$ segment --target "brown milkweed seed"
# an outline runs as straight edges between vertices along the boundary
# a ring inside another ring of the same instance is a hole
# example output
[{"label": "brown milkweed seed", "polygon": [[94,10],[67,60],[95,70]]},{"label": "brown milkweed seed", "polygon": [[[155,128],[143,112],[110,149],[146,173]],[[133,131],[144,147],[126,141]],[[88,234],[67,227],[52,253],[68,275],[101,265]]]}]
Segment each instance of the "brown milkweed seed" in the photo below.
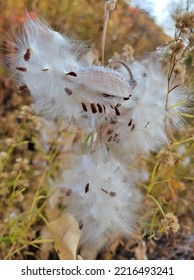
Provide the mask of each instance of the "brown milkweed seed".
[{"label": "brown milkweed seed", "polygon": [[66,74],[67,75],[71,75],[69,76],[77,77],[77,74],[74,72],[72,71]]},{"label": "brown milkweed seed", "polygon": [[72,95],[73,94],[72,90],[66,87],[64,89],[68,96]]},{"label": "brown milkweed seed", "polygon": [[97,113],[97,111],[96,107],[94,103],[92,103],[90,104],[92,112],[93,113]]},{"label": "brown milkweed seed", "polygon": [[89,183],[87,183],[85,187],[85,192],[86,194],[89,190]]},{"label": "brown milkweed seed", "polygon": [[88,111],[87,108],[88,107],[84,104],[86,103],[81,103],[83,109],[86,113]]},{"label": "brown milkweed seed", "polygon": [[16,69],[22,72],[26,72],[27,70],[27,68],[23,67],[16,67]]},{"label": "brown milkweed seed", "polygon": [[30,49],[29,47],[26,51],[26,52],[23,57],[25,61],[29,61],[30,60],[31,52],[30,54]]}]

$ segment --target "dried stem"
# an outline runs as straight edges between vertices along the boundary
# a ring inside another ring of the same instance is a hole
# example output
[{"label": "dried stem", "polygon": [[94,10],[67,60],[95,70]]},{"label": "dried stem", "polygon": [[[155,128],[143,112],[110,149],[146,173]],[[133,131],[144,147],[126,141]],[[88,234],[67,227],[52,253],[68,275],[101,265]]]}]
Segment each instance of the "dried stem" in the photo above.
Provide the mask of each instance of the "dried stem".
[{"label": "dried stem", "polygon": [[106,39],[107,27],[109,18],[109,14],[111,10],[112,12],[115,8],[117,0],[106,0],[104,7],[104,23],[103,27],[102,42],[102,65],[104,65],[105,43]]},{"label": "dried stem", "polygon": [[113,60],[110,59],[109,62],[109,67],[113,65],[114,64],[120,64],[125,67],[128,73],[129,73],[130,79],[130,80],[134,80],[133,75],[128,65],[123,61],[119,59]]}]

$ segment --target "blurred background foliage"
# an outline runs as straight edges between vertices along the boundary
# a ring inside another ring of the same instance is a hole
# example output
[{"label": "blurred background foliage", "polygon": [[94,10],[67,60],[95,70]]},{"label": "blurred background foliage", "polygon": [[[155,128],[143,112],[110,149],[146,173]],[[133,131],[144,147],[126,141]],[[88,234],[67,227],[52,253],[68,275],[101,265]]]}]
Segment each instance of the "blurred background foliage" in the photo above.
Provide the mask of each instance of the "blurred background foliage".
[{"label": "blurred background foliage", "polygon": [[[100,51],[104,17],[104,8],[102,0],[70,0],[60,1],[52,0],[50,1],[1,1],[0,5],[1,11],[5,11],[0,15],[0,29],[3,33],[10,30],[19,26],[24,22],[25,14],[25,8],[33,18],[39,16],[47,20],[52,27],[58,31],[61,31],[71,37],[86,41],[97,50]],[[137,8],[128,6],[123,0],[117,2],[117,8],[111,14],[108,27],[106,46],[107,57],[111,57],[115,51],[120,52],[125,44],[129,44],[134,48],[136,56],[137,55],[155,50],[155,48],[168,42],[168,37],[163,32],[146,13],[141,11]]]},{"label": "blurred background foliage", "polygon": [[[12,78],[4,66],[3,58],[9,47],[6,41],[10,34],[18,30],[24,22],[26,9],[32,18],[43,17],[56,30],[66,34],[72,38],[87,42],[88,46],[94,50],[98,61],[101,61],[101,43],[104,18],[104,1],[96,0],[56,0],[28,1],[0,0],[0,7],[0,41],[1,46],[0,85],[0,223],[0,259],[57,259],[58,255],[53,242],[53,238],[49,233],[49,223],[47,213],[52,216],[57,216],[64,208],[62,200],[58,202],[58,208],[55,213],[47,209],[48,189],[48,178],[56,177],[63,167],[62,163],[63,153],[67,151],[72,142],[76,140],[79,135],[71,135],[64,129],[63,125],[59,125],[58,130],[45,124],[33,111],[29,94],[25,91],[18,91],[15,85],[11,83]],[[145,195],[145,199],[142,211],[139,235],[130,241],[119,239],[110,244],[110,248],[103,254],[99,255],[98,258],[128,259],[132,258],[139,259],[151,258],[158,259],[164,258],[169,259],[192,259],[194,255],[194,194],[193,178],[194,170],[194,137],[193,120],[188,120],[185,128],[176,134],[176,138],[168,148],[156,154],[152,154],[148,160],[141,159],[140,164],[149,174],[144,184],[139,186]],[[106,40],[105,57],[106,61],[114,55],[128,56],[137,58],[165,45],[171,40],[146,12],[142,11],[138,8],[128,6],[124,0],[119,0],[114,11],[110,15]],[[191,52],[186,62],[188,74],[187,79],[187,86],[192,89],[194,83],[193,74],[193,56]],[[45,127],[45,136],[41,133]],[[64,152],[63,146],[67,147]]]}]

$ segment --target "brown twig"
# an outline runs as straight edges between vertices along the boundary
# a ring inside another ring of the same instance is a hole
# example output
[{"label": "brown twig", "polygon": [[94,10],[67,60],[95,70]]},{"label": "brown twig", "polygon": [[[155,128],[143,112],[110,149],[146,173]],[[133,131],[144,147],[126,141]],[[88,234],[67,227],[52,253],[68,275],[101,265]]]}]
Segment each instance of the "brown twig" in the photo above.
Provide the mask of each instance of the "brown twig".
[{"label": "brown twig", "polygon": [[104,7],[104,23],[103,27],[102,42],[102,65],[104,65],[105,49],[105,44],[106,38],[107,28],[109,17],[110,11],[113,11],[115,8],[117,0],[106,0]]}]

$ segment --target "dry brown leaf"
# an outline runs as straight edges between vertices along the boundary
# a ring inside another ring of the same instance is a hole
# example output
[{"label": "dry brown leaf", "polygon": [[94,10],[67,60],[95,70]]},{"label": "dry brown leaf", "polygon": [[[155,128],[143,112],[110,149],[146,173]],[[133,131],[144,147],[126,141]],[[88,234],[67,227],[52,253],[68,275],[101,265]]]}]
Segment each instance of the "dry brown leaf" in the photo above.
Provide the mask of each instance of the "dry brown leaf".
[{"label": "dry brown leaf", "polygon": [[80,231],[78,223],[74,217],[70,214],[68,213],[64,213],[61,217],[51,222],[50,221],[51,233],[55,241],[55,245],[60,259],[65,260],[76,260],[77,254],[77,250],[80,237]]},{"label": "dry brown leaf", "polygon": [[77,255],[77,260],[85,260],[79,255]]}]

